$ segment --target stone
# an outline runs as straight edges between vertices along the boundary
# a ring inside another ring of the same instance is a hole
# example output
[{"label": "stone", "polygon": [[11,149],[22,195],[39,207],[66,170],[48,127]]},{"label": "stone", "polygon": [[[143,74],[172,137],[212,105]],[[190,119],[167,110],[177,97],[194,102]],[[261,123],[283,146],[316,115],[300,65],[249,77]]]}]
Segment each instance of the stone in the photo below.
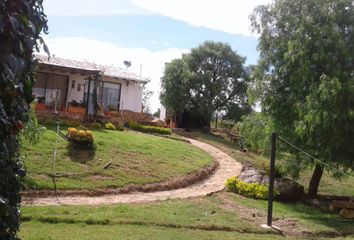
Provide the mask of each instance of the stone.
[{"label": "stone", "polygon": [[255,170],[248,170],[243,172],[237,177],[242,181],[248,183],[255,183],[259,184],[261,183],[264,176]]},{"label": "stone", "polygon": [[[274,181],[274,189],[280,194],[275,199],[282,201],[296,201],[300,199],[304,194],[304,187],[296,182],[292,180],[285,178],[276,178]],[[246,165],[242,167],[242,172],[238,175],[238,179],[244,182],[249,183],[253,183],[265,185],[269,185],[269,176],[266,175],[264,171],[260,171],[256,169],[250,165]]]},{"label": "stone", "polygon": [[279,194],[276,198],[277,200],[286,201],[296,201],[300,199],[304,194],[304,187],[296,182],[292,180],[285,178],[276,178],[274,184],[274,189],[279,192]]}]

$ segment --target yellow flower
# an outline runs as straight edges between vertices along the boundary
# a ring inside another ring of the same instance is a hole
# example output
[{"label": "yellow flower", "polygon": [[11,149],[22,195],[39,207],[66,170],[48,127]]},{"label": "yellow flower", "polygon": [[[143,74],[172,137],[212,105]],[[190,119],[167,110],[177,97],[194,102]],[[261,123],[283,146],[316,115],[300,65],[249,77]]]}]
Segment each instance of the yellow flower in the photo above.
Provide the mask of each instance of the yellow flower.
[{"label": "yellow flower", "polygon": [[86,137],[86,134],[84,130],[80,130],[78,131],[78,135],[81,139],[82,138]]},{"label": "yellow flower", "polygon": [[76,137],[77,133],[78,132],[76,128],[68,128],[68,133],[69,137],[74,138]]}]

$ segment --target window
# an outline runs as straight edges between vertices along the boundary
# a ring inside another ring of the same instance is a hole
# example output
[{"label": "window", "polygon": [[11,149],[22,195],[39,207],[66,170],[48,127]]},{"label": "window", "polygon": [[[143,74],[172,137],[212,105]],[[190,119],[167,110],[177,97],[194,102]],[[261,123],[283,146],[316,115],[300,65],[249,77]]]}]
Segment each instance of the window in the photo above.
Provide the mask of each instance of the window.
[{"label": "window", "polygon": [[33,94],[38,101],[39,102],[44,103],[48,106],[58,109],[63,109],[65,108],[69,78],[68,76],[48,73],[38,72],[35,77],[37,82],[35,82],[32,90]]},{"label": "window", "polygon": [[119,111],[120,105],[121,84],[103,82],[101,88],[99,92],[99,98],[104,109],[110,111]]}]

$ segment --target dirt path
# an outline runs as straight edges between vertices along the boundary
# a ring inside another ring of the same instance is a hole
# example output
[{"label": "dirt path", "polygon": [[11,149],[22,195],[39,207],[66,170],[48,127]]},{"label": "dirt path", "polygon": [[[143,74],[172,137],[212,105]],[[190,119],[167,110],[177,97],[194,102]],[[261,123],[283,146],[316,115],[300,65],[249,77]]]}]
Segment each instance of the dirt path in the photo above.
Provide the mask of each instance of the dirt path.
[{"label": "dirt path", "polygon": [[159,201],[168,199],[185,198],[202,196],[223,190],[226,179],[232,176],[238,175],[241,171],[242,165],[225,153],[213,146],[193,139],[188,139],[191,143],[193,145],[202,149],[212,155],[219,164],[219,167],[212,176],[201,182],[184,188],[166,191],[152,192],[148,193],[140,192],[136,192],[125,194],[106,195],[94,197],[82,196],[71,196],[36,198],[32,198],[24,197],[22,201],[22,205],[98,205],[122,203],[135,203]]}]

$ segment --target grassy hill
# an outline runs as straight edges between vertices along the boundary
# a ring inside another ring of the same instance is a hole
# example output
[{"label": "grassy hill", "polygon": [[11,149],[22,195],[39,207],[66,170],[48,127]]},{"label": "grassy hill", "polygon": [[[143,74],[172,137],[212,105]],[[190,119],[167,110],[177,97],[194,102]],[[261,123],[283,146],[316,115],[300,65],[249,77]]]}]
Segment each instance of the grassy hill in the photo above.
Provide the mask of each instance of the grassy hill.
[{"label": "grassy hill", "polygon": [[[57,176],[57,189],[68,190],[122,187],[132,184],[140,185],[150,183],[159,182],[178,177],[188,174],[212,163],[212,157],[203,151],[189,144],[180,141],[129,131],[94,130],[93,133],[95,141],[96,149],[94,156],[90,157],[78,156],[70,156],[68,149],[68,142],[61,138],[58,139],[57,150],[57,155],[54,172]],[[29,145],[24,139],[22,147],[21,154],[26,156],[24,161],[27,171],[27,176],[24,184],[30,189],[53,189],[53,185],[51,177],[52,171],[52,161],[56,138],[56,133],[49,128],[41,138],[39,143],[35,145]],[[106,169],[102,168],[109,162],[112,164]]]}]

